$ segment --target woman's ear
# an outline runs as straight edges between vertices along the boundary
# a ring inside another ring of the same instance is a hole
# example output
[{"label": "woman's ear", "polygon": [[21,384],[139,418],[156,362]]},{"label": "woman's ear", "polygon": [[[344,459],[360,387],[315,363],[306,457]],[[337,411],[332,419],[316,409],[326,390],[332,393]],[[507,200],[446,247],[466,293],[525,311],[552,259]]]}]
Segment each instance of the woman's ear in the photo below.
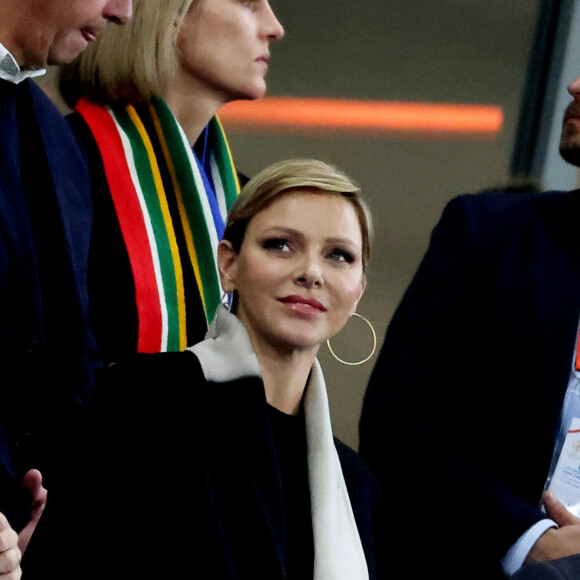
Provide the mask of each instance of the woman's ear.
[{"label": "woman's ear", "polygon": [[221,284],[224,291],[228,293],[233,292],[236,288],[238,260],[238,255],[235,251],[230,241],[226,240],[222,240],[218,245],[217,256],[218,269],[219,271]]},{"label": "woman's ear", "polygon": [[366,288],[366,276],[364,273],[362,274],[360,290],[359,294],[354,303],[352,313],[356,312],[356,310],[358,306],[358,304],[364,293]]}]

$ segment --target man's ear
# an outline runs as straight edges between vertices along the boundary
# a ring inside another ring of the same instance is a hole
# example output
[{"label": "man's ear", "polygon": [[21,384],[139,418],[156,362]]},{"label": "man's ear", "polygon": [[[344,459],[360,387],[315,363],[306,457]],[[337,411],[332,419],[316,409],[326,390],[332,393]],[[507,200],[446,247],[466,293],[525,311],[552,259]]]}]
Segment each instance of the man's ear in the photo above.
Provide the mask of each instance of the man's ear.
[{"label": "man's ear", "polygon": [[235,251],[230,241],[226,240],[222,240],[218,245],[217,258],[218,268],[222,287],[225,292],[230,293],[236,289],[238,262],[238,255]]}]

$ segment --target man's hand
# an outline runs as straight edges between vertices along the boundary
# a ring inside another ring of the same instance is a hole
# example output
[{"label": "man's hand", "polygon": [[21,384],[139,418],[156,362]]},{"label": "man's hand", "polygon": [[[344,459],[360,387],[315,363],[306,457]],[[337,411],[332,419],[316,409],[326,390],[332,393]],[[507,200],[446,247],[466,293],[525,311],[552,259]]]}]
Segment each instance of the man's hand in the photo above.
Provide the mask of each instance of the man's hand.
[{"label": "man's hand", "polygon": [[22,485],[30,494],[31,500],[31,511],[29,523],[22,529],[18,535],[18,546],[23,555],[27,547],[32,535],[45,507],[47,496],[47,491],[42,485],[42,475],[38,470],[32,469],[27,472],[23,478]]},{"label": "man's hand", "polygon": [[558,524],[559,528],[552,528],[547,530],[537,541],[529,553],[526,561],[542,561],[564,557],[580,553],[580,519],[569,512],[562,503],[558,501],[552,492],[548,491],[544,494],[543,502],[549,517]]},{"label": "man's hand", "polygon": [[20,565],[21,556],[21,552],[18,546],[18,535],[10,526],[5,516],[0,513],[0,580],[20,580],[22,573]]}]

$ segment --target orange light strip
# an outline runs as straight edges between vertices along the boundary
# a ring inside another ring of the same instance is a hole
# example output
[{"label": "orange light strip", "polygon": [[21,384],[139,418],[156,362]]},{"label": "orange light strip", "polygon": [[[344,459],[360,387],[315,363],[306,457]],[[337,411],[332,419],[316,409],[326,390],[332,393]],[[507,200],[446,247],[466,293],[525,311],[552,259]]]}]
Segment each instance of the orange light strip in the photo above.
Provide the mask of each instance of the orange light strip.
[{"label": "orange light strip", "polygon": [[220,111],[219,116],[228,129],[268,131],[301,132],[308,130],[327,130],[335,132],[390,133],[443,134],[458,136],[478,134],[489,137],[498,134],[503,125],[503,111],[499,106],[367,101],[335,99],[280,98],[276,97],[250,101],[238,101],[227,104]]}]

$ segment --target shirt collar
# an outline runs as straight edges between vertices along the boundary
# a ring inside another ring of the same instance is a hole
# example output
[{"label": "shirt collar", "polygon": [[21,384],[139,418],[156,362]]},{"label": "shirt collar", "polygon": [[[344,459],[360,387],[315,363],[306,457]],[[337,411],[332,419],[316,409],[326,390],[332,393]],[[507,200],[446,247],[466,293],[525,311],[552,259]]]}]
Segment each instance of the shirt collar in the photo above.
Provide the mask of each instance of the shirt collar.
[{"label": "shirt collar", "polygon": [[45,74],[46,69],[33,69],[21,70],[21,69],[11,53],[0,43],[0,79],[10,82],[14,84],[18,84],[26,79],[36,77]]}]

